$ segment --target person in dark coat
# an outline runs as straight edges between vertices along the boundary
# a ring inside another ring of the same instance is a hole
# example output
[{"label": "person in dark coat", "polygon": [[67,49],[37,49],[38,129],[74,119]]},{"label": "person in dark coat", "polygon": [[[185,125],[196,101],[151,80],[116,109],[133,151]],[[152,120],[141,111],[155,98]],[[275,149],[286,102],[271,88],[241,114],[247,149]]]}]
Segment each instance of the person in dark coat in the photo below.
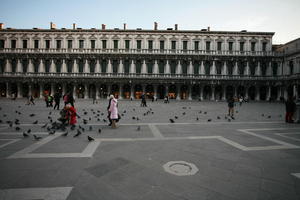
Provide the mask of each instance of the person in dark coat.
[{"label": "person in dark coat", "polygon": [[296,105],[293,99],[294,98],[290,96],[286,102],[285,101],[286,111],[285,121],[288,123],[292,123],[294,122],[293,117],[296,110]]},{"label": "person in dark coat", "polygon": [[233,96],[229,97],[227,101],[228,105],[228,116],[230,116],[233,120],[234,118],[234,103],[235,101],[233,97],[231,97]]},{"label": "person in dark coat", "polygon": [[59,109],[61,94],[58,92],[56,92],[54,95],[54,103],[55,101],[54,110],[56,107],[58,111]]}]

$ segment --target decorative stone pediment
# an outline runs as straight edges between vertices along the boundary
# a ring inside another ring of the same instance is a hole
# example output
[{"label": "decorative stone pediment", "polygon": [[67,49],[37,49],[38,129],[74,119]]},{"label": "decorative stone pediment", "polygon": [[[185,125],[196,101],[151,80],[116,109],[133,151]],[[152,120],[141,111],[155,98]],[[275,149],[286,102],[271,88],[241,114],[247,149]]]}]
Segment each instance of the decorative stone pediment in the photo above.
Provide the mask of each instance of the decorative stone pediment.
[{"label": "decorative stone pediment", "polygon": [[97,39],[94,34],[90,36],[89,39],[92,40],[96,40]]},{"label": "decorative stone pediment", "polygon": [[246,42],[246,41],[242,36],[239,41],[240,42]]},{"label": "decorative stone pediment", "polygon": [[212,38],[209,36],[205,36],[207,37],[203,40],[208,41],[212,41]]},{"label": "decorative stone pediment", "polygon": [[102,40],[108,40],[109,38],[104,34],[99,38]]},{"label": "decorative stone pediment", "polygon": [[268,39],[264,37],[261,41],[262,42],[267,42],[268,44],[269,40]]},{"label": "decorative stone pediment", "polygon": [[227,41],[228,42],[235,42],[235,40],[232,36],[228,38]]},{"label": "decorative stone pediment", "polygon": [[162,35],[157,39],[162,40],[166,40],[166,38]]},{"label": "decorative stone pediment", "polygon": [[147,40],[154,40],[155,38],[151,35],[147,37]]},{"label": "decorative stone pediment", "polygon": [[54,38],[57,40],[63,40],[63,37],[60,35],[58,35]]},{"label": "decorative stone pediment", "polygon": [[69,40],[74,40],[74,37],[71,35],[69,35],[65,38]]},{"label": "decorative stone pediment", "polygon": [[82,35],[79,35],[78,39],[83,40],[87,39]]},{"label": "decorative stone pediment", "polygon": [[21,39],[24,40],[29,40],[29,39],[28,35],[25,34],[21,36]]},{"label": "decorative stone pediment", "polygon": [[185,34],[184,37],[183,36],[182,40],[189,40],[189,39]]},{"label": "decorative stone pediment", "polygon": [[52,38],[48,35],[50,34],[46,34],[44,37],[45,40],[50,40]]},{"label": "decorative stone pediment", "polygon": [[115,35],[111,38],[114,40],[119,40],[121,38],[117,35]]},{"label": "decorative stone pediment", "polygon": [[127,33],[123,39],[126,40],[131,40],[133,38],[129,37],[129,35]]},{"label": "decorative stone pediment", "polygon": [[36,33],[32,39],[35,40],[40,40],[41,39],[39,35],[37,34]]},{"label": "decorative stone pediment", "polygon": [[201,39],[197,34],[193,39],[193,40],[198,41],[202,40]]},{"label": "decorative stone pediment", "polygon": [[170,39],[171,41],[175,41],[179,39],[174,36],[176,35],[173,35]]},{"label": "decorative stone pediment", "polygon": [[216,40],[218,42],[224,42],[224,39],[223,38],[219,36]]},{"label": "decorative stone pediment", "polygon": [[253,37],[248,41],[253,42],[257,42],[259,41],[255,38]]},{"label": "decorative stone pediment", "polygon": [[139,39],[140,40],[144,38],[140,35],[138,35],[134,38],[137,39]]}]

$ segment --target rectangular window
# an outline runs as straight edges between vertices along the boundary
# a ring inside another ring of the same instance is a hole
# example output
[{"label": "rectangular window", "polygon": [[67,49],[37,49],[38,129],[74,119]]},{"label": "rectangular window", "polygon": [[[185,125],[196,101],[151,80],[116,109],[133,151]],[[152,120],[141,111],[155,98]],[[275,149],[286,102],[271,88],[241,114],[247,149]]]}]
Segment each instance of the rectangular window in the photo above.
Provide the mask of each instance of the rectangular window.
[{"label": "rectangular window", "polygon": [[240,42],[240,51],[244,51],[244,42]]},{"label": "rectangular window", "polygon": [[27,47],[27,40],[23,40],[23,48],[26,49]]},{"label": "rectangular window", "polygon": [[102,40],[102,48],[105,49],[107,48],[107,40]]},{"label": "rectangular window", "polygon": [[183,50],[187,50],[188,41],[183,41]]},{"label": "rectangular window", "polygon": [[229,42],[229,51],[233,51],[233,42]]},{"label": "rectangular window", "polygon": [[125,40],[125,49],[128,50],[129,50],[130,46],[130,40]]},{"label": "rectangular window", "polygon": [[114,45],[114,49],[118,49],[118,40],[113,40]]},{"label": "rectangular window", "polygon": [[48,49],[50,48],[50,40],[45,40],[45,48]]},{"label": "rectangular window", "polygon": [[71,49],[72,47],[73,40],[68,40],[68,48]]},{"label": "rectangular window", "polygon": [[164,41],[162,39],[160,42],[160,50],[164,50]]},{"label": "rectangular window", "polygon": [[137,40],[137,49],[141,49],[141,40]]},{"label": "rectangular window", "polygon": [[263,42],[262,47],[262,51],[266,51],[267,43],[265,42]]},{"label": "rectangular window", "polygon": [[206,41],[206,51],[210,51],[210,41]]},{"label": "rectangular window", "polygon": [[251,42],[251,51],[255,51],[256,42],[255,44],[255,42]]},{"label": "rectangular window", "polygon": [[79,47],[80,49],[84,48],[84,40],[79,40]]},{"label": "rectangular window", "polygon": [[61,40],[56,40],[56,48],[59,49],[61,48]]},{"label": "rectangular window", "polygon": [[199,50],[199,41],[194,41],[194,50],[197,51]]},{"label": "rectangular window", "polygon": [[95,49],[95,40],[91,40],[91,49]]},{"label": "rectangular window", "polygon": [[16,48],[16,40],[11,40],[11,47],[12,49]]},{"label": "rectangular window", "polygon": [[0,47],[2,50],[5,46],[5,41],[4,40],[0,40]]},{"label": "rectangular window", "polygon": [[34,48],[37,49],[39,48],[39,40],[34,40]]},{"label": "rectangular window", "polygon": [[150,40],[148,42],[148,49],[151,50],[153,49],[153,42],[154,41]]},{"label": "rectangular window", "polygon": [[176,41],[171,41],[171,49],[174,50],[176,49]]},{"label": "rectangular window", "polygon": [[217,50],[220,51],[222,50],[222,42],[218,42],[217,45]]}]

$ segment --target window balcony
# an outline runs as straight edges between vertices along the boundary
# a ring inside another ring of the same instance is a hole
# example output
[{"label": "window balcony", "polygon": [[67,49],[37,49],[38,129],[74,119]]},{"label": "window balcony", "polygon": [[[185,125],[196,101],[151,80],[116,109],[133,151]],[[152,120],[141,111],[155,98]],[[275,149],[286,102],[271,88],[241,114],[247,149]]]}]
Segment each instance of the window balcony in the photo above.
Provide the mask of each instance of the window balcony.
[{"label": "window balcony", "polygon": [[32,53],[37,54],[35,53],[46,54],[102,54],[139,54],[162,55],[208,55],[231,56],[282,56],[283,54],[279,52],[265,51],[230,51],[208,50],[190,50],[168,49],[114,49],[97,49],[75,48],[67,48],[53,49],[55,48],[46,49],[38,48],[40,49],[30,48],[23,49],[21,48],[14,48],[16,49],[8,48],[3,48],[5,49],[0,49],[0,53],[24,53],[28,54]]}]

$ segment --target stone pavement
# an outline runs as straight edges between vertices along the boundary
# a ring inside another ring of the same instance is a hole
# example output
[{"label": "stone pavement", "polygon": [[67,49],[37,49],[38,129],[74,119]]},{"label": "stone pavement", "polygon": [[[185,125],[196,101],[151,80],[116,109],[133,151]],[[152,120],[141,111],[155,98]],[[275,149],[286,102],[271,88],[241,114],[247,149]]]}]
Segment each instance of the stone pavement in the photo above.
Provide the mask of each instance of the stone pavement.
[{"label": "stone pavement", "polygon": [[[82,134],[74,139],[78,126],[73,131],[67,128],[68,136],[62,136],[66,131],[59,130],[50,136],[47,129],[41,127],[48,122],[46,127],[50,127],[50,120],[55,121],[59,115],[59,111],[46,108],[43,101],[37,101],[35,106],[25,106],[25,100],[15,100],[0,99],[0,182],[0,199],[32,200],[41,199],[47,200],[58,199],[62,200],[99,199],[121,200],[125,199],[158,200],[180,199],[193,200],[237,200],[300,199],[300,124],[284,124],[284,105],[279,103],[249,103],[236,106],[235,120],[228,121],[226,102],[171,101],[169,105],[161,102],[148,102],[148,107],[142,108],[139,101],[119,101],[119,108],[122,118],[117,129],[111,130],[105,121],[107,101],[102,99],[97,105],[87,100],[80,100],[75,104],[81,119],[78,119]],[[33,139],[32,134],[43,137],[38,142]],[[14,122],[17,118],[20,124],[9,126],[10,121]],[[23,138],[22,133],[31,131],[28,138]],[[95,139],[90,143],[87,138],[87,134]],[[172,118],[176,123],[169,123]],[[84,118],[88,123],[83,123]]]}]

